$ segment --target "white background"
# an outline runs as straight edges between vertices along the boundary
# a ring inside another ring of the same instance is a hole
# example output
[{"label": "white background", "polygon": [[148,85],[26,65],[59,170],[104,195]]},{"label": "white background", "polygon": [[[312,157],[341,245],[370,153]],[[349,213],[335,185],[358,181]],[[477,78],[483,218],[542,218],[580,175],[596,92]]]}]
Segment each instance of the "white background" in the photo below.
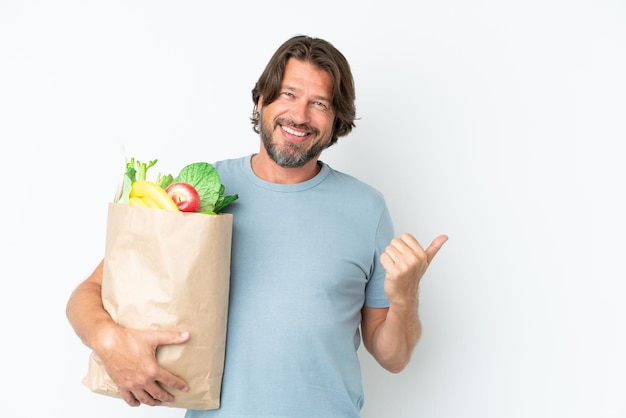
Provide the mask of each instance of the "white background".
[{"label": "white background", "polygon": [[374,185],[386,195],[398,231],[411,231],[425,245],[442,232],[451,236],[422,281],[421,302],[424,335],[407,370],[396,376],[383,371],[363,352],[366,399],[364,418],[554,418],[617,418],[626,416],[625,202],[626,4],[621,0],[421,1],[214,2],[206,1],[63,1],[1,0],[0,5],[0,165],[3,181],[0,233],[3,290],[0,295],[3,370],[0,385],[1,406],[14,417],[182,417],[184,410],[168,408],[129,408],[121,401],[92,393],[80,384],[89,353],[72,331],[63,312],[71,290],[89,274],[103,254],[107,204],[113,196],[119,173],[119,147],[142,160],[158,158],[159,171],[172,172],[195,160],[213,161],[255,152],[260,144],[248,121],[252,107],[250,91],[272,52],[285,40],[299,32],[328,39],[350,60],[356,81],[359,122],[353,133],[325,152],[321,159]]}]

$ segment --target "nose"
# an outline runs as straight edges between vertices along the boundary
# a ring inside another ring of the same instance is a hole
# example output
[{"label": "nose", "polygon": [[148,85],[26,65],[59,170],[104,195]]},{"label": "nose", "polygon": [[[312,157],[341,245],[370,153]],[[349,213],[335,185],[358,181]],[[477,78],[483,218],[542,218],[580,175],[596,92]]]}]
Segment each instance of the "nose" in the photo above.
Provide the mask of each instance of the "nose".
[{"label": "nose", "polygon": [[309,103],[303,100],[298,100],[293,102],[289,113],[291,118],[295,123],[299,124],[306,123],[310,122],[310,113],[309,115],[310,110]]}]

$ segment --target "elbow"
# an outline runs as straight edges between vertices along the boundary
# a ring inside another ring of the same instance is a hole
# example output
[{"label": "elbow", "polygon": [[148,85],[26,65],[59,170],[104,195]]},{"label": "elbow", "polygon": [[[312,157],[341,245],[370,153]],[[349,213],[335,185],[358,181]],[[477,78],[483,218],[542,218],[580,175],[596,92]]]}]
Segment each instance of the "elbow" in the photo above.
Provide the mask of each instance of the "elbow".
[{"label": "elbow", "polygon": [[407,366],[398,366],[400,367],[390,368],[386,368],[387,371],[393,374],[398,374],[402,372],[406,367]]},{"label": "elbow", "polygon": [[381,365],[384,369],[393,374],[398,374],[405,370],[409,363],[409,358],[406,359],[401,361],[389,362],[385,364],[381,362]]},{"label": "elbow", "polygon": [[398,374],[404,370],[408,365],[410,361],[411,357],[411,351],[407,351],[403,353],[394,352],[396,353],[390,353],[386,356],[381,353],[377,353],[374,357],[379,365],[384,369],[389,372],[393,374]]},{"label": "elbow", "polygon": [[394,374],[398,374],[406,369],[411,360],[414,349],[419,339],[417,338],[403,346],[403,349],[397,349],[386,353],[379,351],[374,354],[374,356],[379,364],[387,371]]}]

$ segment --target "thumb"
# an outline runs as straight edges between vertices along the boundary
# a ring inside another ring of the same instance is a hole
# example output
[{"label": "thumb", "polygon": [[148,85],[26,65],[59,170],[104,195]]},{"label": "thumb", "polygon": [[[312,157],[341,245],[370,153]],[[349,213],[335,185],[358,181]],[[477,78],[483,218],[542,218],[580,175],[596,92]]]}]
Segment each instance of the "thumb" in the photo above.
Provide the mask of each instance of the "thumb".
[{"label": "thumb", "polygon": [[189,340],[190,336],[189,332],[185,331],[180,332],[176,331],[158,331],[155,336],[157,340],[157,345],[181,344]]},{"label": "thumb", "polygon": [[427,262],[430,264],[431,261],[435,256],[441,248],[446,241],[448,240],[448,236],[446,235],[440,235],[432,241],[428,248],[425,251],[427,258]]}]

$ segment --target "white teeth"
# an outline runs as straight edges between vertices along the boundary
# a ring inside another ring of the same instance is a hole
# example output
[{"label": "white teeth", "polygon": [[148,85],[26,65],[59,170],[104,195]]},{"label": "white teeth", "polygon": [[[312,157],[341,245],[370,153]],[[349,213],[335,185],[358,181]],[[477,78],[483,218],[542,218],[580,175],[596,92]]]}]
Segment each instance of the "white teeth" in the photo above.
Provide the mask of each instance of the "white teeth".
[{"label": "white teeth", "polygon": [[302,132],[296,131],[287,126],[282,126],[282,129],[286,131],[288,133],[296,136],[303,137],[306,135],[306,132]]}]

